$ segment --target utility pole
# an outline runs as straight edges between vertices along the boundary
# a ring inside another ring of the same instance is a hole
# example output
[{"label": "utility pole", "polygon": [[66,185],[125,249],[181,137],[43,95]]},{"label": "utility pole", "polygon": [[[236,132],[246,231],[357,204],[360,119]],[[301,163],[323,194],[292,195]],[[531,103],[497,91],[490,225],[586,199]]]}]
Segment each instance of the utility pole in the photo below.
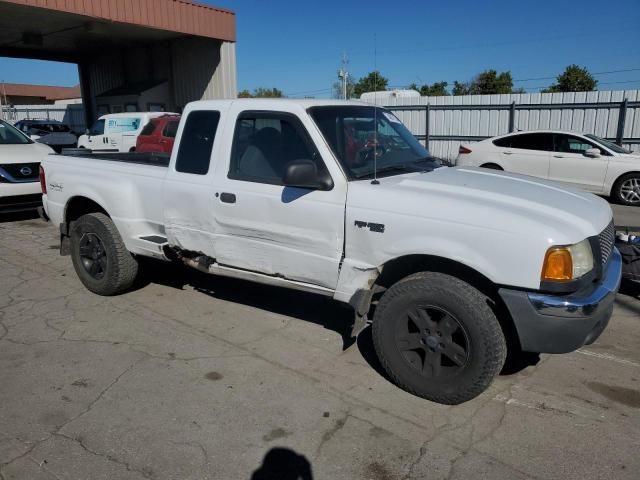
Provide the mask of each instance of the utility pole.
[{"label": "utility pole", "polygon": [[[0,120],[4,120],[4,105],[6,102],[6,92],[4,84],[4,82],[2,82],[2,92],[0,92]],[[4,102],[3,99],[3,93],[4,95]]]},{"label": "utility pole", "polygon": [[346,100],[348,97],[348,80],[349,76],[348,67],[348,60],[345,52],[343,52],[342,62],[341,67],[338,73],[338,77],[342,83],[342,98]]}]

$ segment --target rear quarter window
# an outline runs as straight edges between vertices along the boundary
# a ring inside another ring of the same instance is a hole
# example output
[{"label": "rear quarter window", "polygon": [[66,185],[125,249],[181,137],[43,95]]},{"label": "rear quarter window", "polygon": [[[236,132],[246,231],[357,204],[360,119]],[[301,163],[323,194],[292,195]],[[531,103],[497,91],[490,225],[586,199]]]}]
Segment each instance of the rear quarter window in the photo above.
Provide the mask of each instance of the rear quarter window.
[{"label": "rear quarter window", "polygon": [[175,169],[179,172],[200,175],[206,175],[209,171],[212,149],[220,118],[220,111],[203,110],[201,111],[193,111],[188,114],[179,144]]},{"label": "rear quarter window", "polygon": [[549,133],[522,133],[524,134],[513,135],[494,140],[494,145],[501,147],[530,150],[545,151],[553,151],[553,136]]},{"label": "rear quarter window", "polygon": [[163,136],[169,138],[175,138],[177,131],[179,123],[179,121],[169,121],[165,126],[164,130],[163,131]]},{"label": "rear quarter window", "polygon": [[156,122],[151,121],[143,128],[140,134],[140,135],[144,136],[147,136],[152,135],[156,127]]}]

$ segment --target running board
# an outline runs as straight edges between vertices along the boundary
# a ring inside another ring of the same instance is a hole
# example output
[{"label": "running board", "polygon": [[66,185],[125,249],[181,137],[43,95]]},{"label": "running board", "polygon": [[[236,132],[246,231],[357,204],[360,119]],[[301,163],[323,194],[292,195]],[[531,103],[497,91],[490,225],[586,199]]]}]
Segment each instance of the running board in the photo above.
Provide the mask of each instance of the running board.
[{"label": "running board", "polygon": [[332,297],[334,294],[334,290],[324,287],[299,281],[291,280],[278,276],[269,275],[252,271],[225,266],[216,263],[215,259],[203,255],[193,258],[181,257],[181,259],[186,265],[206,273],[256,282],[263,284],[282,287],[319,294]]}]

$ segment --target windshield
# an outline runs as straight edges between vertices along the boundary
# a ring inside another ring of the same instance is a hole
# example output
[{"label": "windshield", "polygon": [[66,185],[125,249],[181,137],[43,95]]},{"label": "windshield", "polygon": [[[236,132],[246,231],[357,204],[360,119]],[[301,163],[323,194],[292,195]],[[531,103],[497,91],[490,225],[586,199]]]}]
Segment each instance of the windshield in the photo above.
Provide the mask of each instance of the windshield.
[{"label": "windshield", "polygon": [[627,154],[631,153],[629,150],[625,149],[614,143],[596,136],[591,134],[586,134],[585,136],[590,139],[595,141],[608,148],[616,153]]},{"label": "windshield", "polygon": [[356,106],[326,106],[309,108],[309,112],[351,180],[374,177],[374,168],[380,177],[418,171],[429,171],[440,166],[399,120],[391,113],[381,108],[354,105]]},{"label": "windshield", "polygon": [[94,123],[89,132],[90,135],[100,135],[104,134],[105,123],[105,119],[99,119]]},{"label": "windshield", "polygon": [[28,144],[33,142],[11,125],[4,121],[0,120],[0,145],[11,145]]}]

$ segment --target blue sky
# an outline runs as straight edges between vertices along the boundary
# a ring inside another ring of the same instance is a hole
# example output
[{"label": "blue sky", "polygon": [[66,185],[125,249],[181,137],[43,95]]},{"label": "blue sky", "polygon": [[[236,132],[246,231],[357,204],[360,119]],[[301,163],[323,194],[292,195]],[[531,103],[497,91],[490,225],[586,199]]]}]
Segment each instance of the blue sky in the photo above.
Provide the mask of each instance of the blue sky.
[{"label": "blue sky", "polygon": [[[374,67],[374,34],[377,46],[377,67],[390,81],[390,85],[400,87],[415,82],[419,84],[444,80],[452,84],[454,80],[466,81],[484,69],[510,70],[515,80],[555,76],[571,63],[583,65],[593,72],[630,71],[598,74],[599,90],[640,88],[640,0],[580,1],[539,0],[481,1],[476,0],[438,1],[386,1],[352,2],[328,0],[308,2],[281,0],[216,0],[204,2],[235,10],[237,17],[238,88],[276,87],[290,95],[328,96],[344,50],[348,55],[350,73],[358,79]],[[70,85],[77,83],[77,70],[71,65],[0,58],[0,81]],[[516,86],[533,91],[550,84],[553,80],[516,81]]]}]

